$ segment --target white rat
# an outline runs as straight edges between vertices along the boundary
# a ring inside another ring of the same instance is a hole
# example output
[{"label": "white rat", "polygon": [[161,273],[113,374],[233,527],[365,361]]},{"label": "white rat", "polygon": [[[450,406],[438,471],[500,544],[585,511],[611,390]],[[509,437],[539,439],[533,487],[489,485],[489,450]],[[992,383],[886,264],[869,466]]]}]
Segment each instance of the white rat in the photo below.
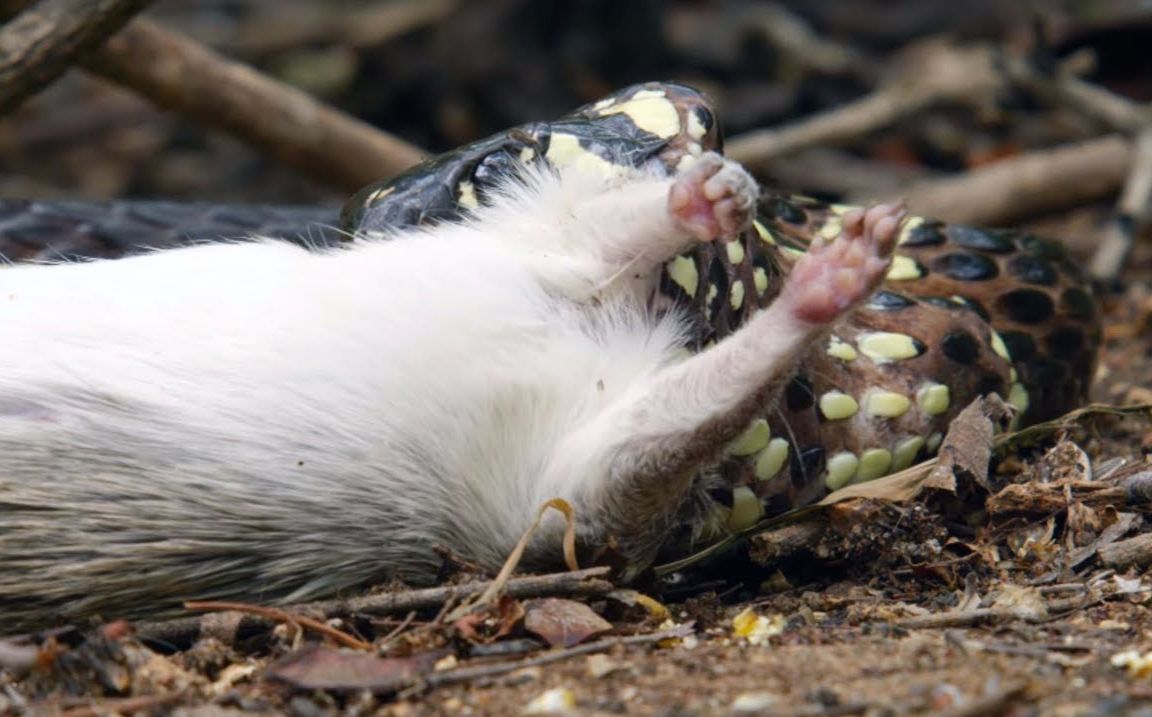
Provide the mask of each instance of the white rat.
[{"label": "white rat", "polygon": [[[757,185],[742,167],[707,153],[672,178],[641,170],[609,178],[572,171],[546,172],[508,183],[493,201],[465,220],[317,253],[272,240],[198,246],[113,261],[7,267],[0,274],[0,622],[9,631],[61,619],[157,614],[196,597],[282,602],[317,598],[394,576],[417,582],[432,581],[440,567],[439,545],[486,568],[498,568],[546,500],[561,497],[574,506],[585,553],[613,542],[634,574],[648,564],[691,498],[695,478],[777,393],[801,352],[881,282],[903,213],[895,206],[848,214],[841,237],[826,246],[819,239],[794,268],[779,298],[734,334],[698,355],[683,358],[685,317],[648,308],[661,265],[694,241],[707,241],[746,228],[755,204]],[[529,551],[530,566],[561,565],[562,520],[548,521]]]}]

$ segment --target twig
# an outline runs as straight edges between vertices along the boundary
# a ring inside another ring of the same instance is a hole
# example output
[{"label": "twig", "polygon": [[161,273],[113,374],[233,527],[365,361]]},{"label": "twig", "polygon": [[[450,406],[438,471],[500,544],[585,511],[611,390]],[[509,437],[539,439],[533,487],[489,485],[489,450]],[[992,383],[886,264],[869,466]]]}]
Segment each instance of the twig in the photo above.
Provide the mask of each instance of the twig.
[{"label": "twig", "polygon": [[921,48],[917,56],[923,60],[915,75],[881,87],[871,94],[847,105],[774,129],[755,130],[735,137],[726,143],[726,155],[753,168],[765,166],[778,157],[813,147],[843,144],[894,124],[902,119],[944,102],[953,101],[986,104],[1002,89],[1004,82],[994,63],[995,53],[987,47],[963,50],[932,45]]},{"label": "twig", "polygon": [[255,14],[238,27],[223,31],[213,27],[206,32],[191,33],[199,40],[236,56],[247,57],[262,56],[323,43],[330,43],[353,48],[375,47],[401,36],[440,21],[456,9],[458,0],[387,0],[335,13],[326,5],[314,3],[288,5],[284,2],[254,6]]},{"label": "twig", "polygon": [[1147,226],[1152,205],[1152,123],[1137,135],[1130,171],[1114,215],[1104,236],[1091,261],[1089,270],[1092,277],[1098,280],[1111,281],[1119,277],[1135,242],[1136,237]]},{"label": "twig", "polygon": [[903,195],[912,212],[952,222],[983,224],[1006,224],[1034,215],[1076,206],[1112,195],[1122,184],[1132,163],[1132,144],[1118,134],[1031,153],[994,163],[955,177],[930,180],[910,186]]},{"label": "twig", "polygon": [[1119,570],[1135,567],[1143,568],[1152,565],[1152,533],[1145,533],[1129,539],[1100,546],[1097,552],[1103,564]]},{"label": "twig", "polygon": [[[146,695],[116,699],[108,699],[92,700],[90,704],[61,710],[50,705],[31,705],[31,714],[56,714],[60,717],[102,717],[106,715],[123,714],[132,714],[171,704],[183,698],[188,693],[182,692],[174,692],[156,695]],[[45,709],[44,713],[38,710]]]},{"label": "twig", "polygon": [[196,611],[231,611],[254,615],[276,622],[286,622],[310,629],[329,638],[343,646],[363,650],[371,650],[371,644],[334,628],[320,621],[303,615],[295,614],[287,610],[249,604],[223,601],[191,601],[184,604],[185,609]]},{"label": "twig", "polygon": [[550,651],[532,658],[517,661],[497,662],[474,666],[468,666],[447,671],[431,673],[424,678],[429,686],[436,687],[505,674],[524,668],[544,665],[581,655],[607,651],[618,646],[649,644],[671,639],[683,638],[693,633],[692,625],[681,625],[664,631],[648,634],[608,638],[567,648]]},{"label": "twig", "polygon": [[[453,586],[385,593],[343,600],[322,601],[282,607],[285,611],[318,615],[327,618],[360,614],[374,615],[400,613],[441,607],[448,602],[479,595],[490,586],[491,580]],[[609,572],[609,568],[597,567],[574,572],[517,578],[507,581],[505,594],[518,598],[564,595],[604,595],[616,588],[613,584],[603,579]],[[137,635],[143,639],[156,640],[176,644],[184,644],[199,637],[202,630],[211,631],[212,622],[198,616],[162,621],[136,624]],[[214,636],[227,642],[237,634],[266,630],[275,623],[255,616],[246,616],[241,620],[229,623]]]},{"label": "twig", "polygon": [[[77,57],[99,45],[110,34],[122,27],[135,14],[148,4],[150,0],[42,0],[10,20],[0,31],[0,116],[6,113],[48,85],[67,70]],[[21,9],[29,3],[9,1],[0,4],[0,10],[8,12]]]},{"label": "twig", "polygon": [[136,91],[163,108],[175,111],[208,127],[224,130],[280,161],[312,177],[349,191],[407,169],[419,161],[424,152],[410,143],[327,106],[302,91],[272,79],[247,66],[222,57],[198,43],[144,19],[133,22],[82,63],[85,68]]},{"label": "twig", "polygon": [[976,608],[978,609],[915,616],[895,621],[898,627],[910,629],[927,629],[965,627],[1005,617],[1014,617],[1012,614],[996,608]]}]

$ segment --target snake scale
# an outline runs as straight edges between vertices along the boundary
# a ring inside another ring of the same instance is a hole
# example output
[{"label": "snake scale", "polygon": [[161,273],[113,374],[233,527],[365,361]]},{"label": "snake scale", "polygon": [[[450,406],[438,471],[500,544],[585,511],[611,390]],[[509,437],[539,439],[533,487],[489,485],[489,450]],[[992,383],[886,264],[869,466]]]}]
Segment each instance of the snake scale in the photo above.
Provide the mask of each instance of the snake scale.
[{"label": "snake scale", "polygon": [[[812,346],[778,403],[728,446],[719,468],[725,487],[717,496],[730,529],[744,528],[762,516],[812,502],[830,490],[896,472],[934,453],[954,415],[977,396],[996,391],[1018,408],[1020,424],[1052,418],[1085,400],[1101,336],[1099,315],[1087,281],[1060,244],[1012,230],[989,230],[913,217],[903,229],[893,266],[881,291],[837,329],[826,344]],[[0,200],[0,254],[12,261],[113,257],[186,243],[259,234],[320,246],[346,241],[351,232],[378,233],[401,226],[455,219],[485,200],[485,193],[501,178],[532,162],[582,166],[606,173],[657,162],[672,170],[689,156],[723,148],[719,122],[708,98],[688,87],[670,82],[631,86],[555,121],[526,124],[432,159],[398,177],[365,188],[348,202],[338,220],[334,209],[165,202],[60,202]],[[733,332],[754,311],[772,302],[791,266],[813,237],[835,237],[848,207],[780,193],[764,193],[753,228],[731,242],[700,245],[665,265],[656,304],[690,306],[697,322],[687,351],[695,351]]]}]

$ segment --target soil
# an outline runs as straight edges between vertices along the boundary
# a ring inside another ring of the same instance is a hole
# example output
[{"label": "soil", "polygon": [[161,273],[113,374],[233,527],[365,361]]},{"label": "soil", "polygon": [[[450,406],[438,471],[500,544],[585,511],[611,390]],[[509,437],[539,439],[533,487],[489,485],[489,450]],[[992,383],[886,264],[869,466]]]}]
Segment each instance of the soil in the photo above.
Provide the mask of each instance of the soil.
[{"label": "soil", "polygon": [[[36,668],[31,676],[0,678],[0,713],[229,715],[252,714],[508,715],[512,714],[699,715],[1152,715],[1151,550],[1138,545],[1150,504],[1142,487],[1151,474],[1152,425],[1145,416],[1084,418],[1039,446],[1013,446],[1001,461],[990,492],[922,495],[911,501],[856,500],[824,511],[819,538],[803,535],[787,560],[764,567],[754,580],[695,581],[664,590],[668,615],[627,597],[576,598],[608,621],[572,645],[547,647],[519,619],[525,601],[488,606],[472,623],[438,619],[436,609],[369,625],[334,621],[335,629],[377,639],[376,690],[359,687],[362,674],[334,660],[315,633],[282,624],[272,632],[230,645],[209,638],[186,650],[136,638],[127,624],[35,638]],[[133,96],[80,77],[69,77],[0,127],[0,156],[10,160],[0,179],[2,196],[174,196],[243,201],[338,201],[337,193],[281,170],[250,151],[157,112]],[[430,147],[441,149],[524,119],[561,112],[600,90],[659,76],[670,64],[601,69],[565,79],[524,75],[530,87],[550,87],[537,107],[503,105],[498,59],[465,73],[440,42],[403,38],[404,48],[427,48],[426,64],[455,79],[439,105],[423,94],[410,115],[436,118],[431,124],[395,117],[369,99],[357,72],[330,93],[339,102]],[[1129,261],[1121,288],[1104,295],[1106,330],[1093,397],[1112,405],[1152,404],[1152,248],[1145,242]],[[1034,131],[1045,117],[1033,114],[990,126],[940,115],[857,148],[863,155],[896,155],[938,172],[963,169],[964,157],[928,148],[933,126],[1017,151],[1070,130]],[[706,78],[748,127],[833,105],[851,95],[842,81],[827,76],[785,102],[771,83],[753,84],[748,68],[726,75],[700,64],[671,71]],[[1029,228],[1070,239],[1074,250],[1087,259],[1113,208],[1106,202],[1036,219]],[[836,19],[833,3],[811,3],[813,15],[881,57],[926,30],[915,23],[914,2],[888,4],[906,8],[910,26],[890,37],[869,36],[847,16]],[[323,690],[283,673],[289,655],[331,682]],[[1071,50],[1089,46],[1112,31],[1106,26],[1066,35]],[[585,16],[593,55],[618,41]],[[1146,78],[1115,72],[1116,84],[1137,96],[1152,89]],[[400,658],[429,659],[412,677],[389,683]],[[394,48],[359,55],[362,70],[396,59]],[[189,3],[169,2],[160,9],[186,25]],[[288,62],[282,54],[252,59],[270,72]],[[18,642],[0,641],[0,665],[8,665]],[[410,89],[413,79],[397,71],[395,97]],[[687,637],[642,638],[687,625]],[[540,74],[556,70],[551,60],[541,60]],[[1120,25],[1137,36],[1144,23]],[[1016,28],[1016,16],[995,20]]]}]

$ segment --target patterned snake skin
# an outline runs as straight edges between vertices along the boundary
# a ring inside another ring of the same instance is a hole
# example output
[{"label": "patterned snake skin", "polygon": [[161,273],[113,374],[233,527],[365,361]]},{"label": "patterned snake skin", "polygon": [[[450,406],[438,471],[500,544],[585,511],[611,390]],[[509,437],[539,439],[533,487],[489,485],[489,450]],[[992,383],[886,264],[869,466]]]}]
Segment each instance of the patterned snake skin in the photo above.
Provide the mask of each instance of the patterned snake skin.
[{"label": "patterned snake skin", "polygon": [[[1101,329],[1096,306],[1085,279],[1058,244],[1009,230],[986,230],[913,218],[905,227],[887,283],[871,302],[854,313],[824,344],[812,347],[781,400],[727,448],[719,470],[727,487],[714,498],[727,508],[727,528],[741,529],[763,516],[817,500],[830,490],[894,472],[935,453],[951,419],[976,396],[997,391],[1017,407],[1023,424],[1051,418],[1083,402],[1095,364]],[[693,89],[666,82],[632,86],[555,122],[524,125],[431,160],[397,178],[365,188],[348,202],[338,220],[335,210],[307,207],[269,207],[161,202],[52,202],[0,201],[0,254],[12,261],[115,256],[200,241],[266,234],[318,247],[340,243],[352,229],[369,235],[396,226],[451,219],[481,202],[495,183],[527,163],[543,161],[609,172],[659,162],[670,169],[705,150],[723,148],[717,120],[708,100]],[[752,311],[771,303],[795,259],[814,235],[836,236],[845,207],[782,194],[762,196],[755,227],[733,241],[703,245],[667,263],[655,303],[688,307],[698,320],[689,351],[698,350],[738,328]]]}]

